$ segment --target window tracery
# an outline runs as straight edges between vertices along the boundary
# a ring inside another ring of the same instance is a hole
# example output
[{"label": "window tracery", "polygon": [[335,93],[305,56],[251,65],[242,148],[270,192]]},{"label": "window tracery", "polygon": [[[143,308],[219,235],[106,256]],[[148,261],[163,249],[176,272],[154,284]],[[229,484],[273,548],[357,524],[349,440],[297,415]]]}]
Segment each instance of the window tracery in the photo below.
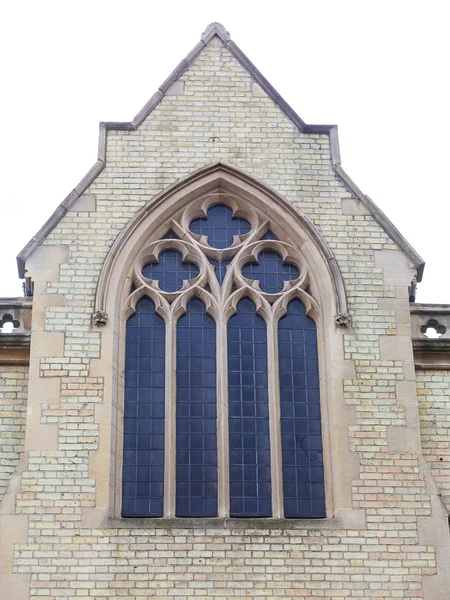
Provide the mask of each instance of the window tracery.
[{"label": "window tracery", "polygon": [[[325,513],[316,327],[313,319],[319,315],[318,305],[309,292],[309,269],[297,247],[273,232],[266,218],[231,195],[221,192],[206,195],[175,215],[160,239],[149,240],[135,262],[131,276],[131,291],[123,307],[128,318],[125,372],[125,423],[122,516],[323,517]],[[153,361],[160,370],[164,354],[164,382],[161,388],[161,370],[154,371]],[[157,333],[145,332],[153,327]],[[164,393],[163,417],[161,398]]]}]

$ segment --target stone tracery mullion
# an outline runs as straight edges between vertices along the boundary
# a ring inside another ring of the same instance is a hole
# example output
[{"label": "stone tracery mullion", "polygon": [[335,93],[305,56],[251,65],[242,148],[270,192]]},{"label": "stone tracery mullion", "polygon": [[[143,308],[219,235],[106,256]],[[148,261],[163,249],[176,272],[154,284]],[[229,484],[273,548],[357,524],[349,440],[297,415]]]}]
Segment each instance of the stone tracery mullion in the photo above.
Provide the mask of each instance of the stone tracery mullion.
[{"label": "stone tracery mullion", "polygon": [[280,404],[280,393],[278,363],[278,331],[277,322],[271,314],[267,323],[267,337],[268,383],[269,424],[272,492],[272,514],[274,518],[283,518],[284,514],[283,497],[282,458],[281,433]]},{"label": "stone tracery mullion", "polygon": [[217,343],[217,350],[216,354],[217,368],[217,381],[216,379],[218,424],[217,433],[218,459],[218,516],[224,518],[229,517],[230,511],[229,456],[229,425],[228,420],[229,416],[228,407],[228,356],[227,323],[222,312],[216,321],[217,333],[216,337]]},{"label": "stone tracery mullion", "polygon": [[171,313],[166,323],[166,350],[165,373],[166,380],[165,391],[165,414],[164,477],[164,517],[171,518],[175,516],[176,494],[176,361],[177,357],[176,348],[176,321]]}]

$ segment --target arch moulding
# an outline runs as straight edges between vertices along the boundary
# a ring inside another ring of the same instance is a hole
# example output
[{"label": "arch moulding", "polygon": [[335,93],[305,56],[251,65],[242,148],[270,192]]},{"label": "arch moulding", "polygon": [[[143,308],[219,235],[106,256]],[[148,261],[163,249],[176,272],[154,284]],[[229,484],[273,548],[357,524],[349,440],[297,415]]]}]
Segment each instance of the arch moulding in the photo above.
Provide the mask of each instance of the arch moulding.
[{"label": "arch moulding", "polygon": [[345,328],[350,325],[344,282],[337,262],[332,251],[314,224],[289,201],[267,186],[235,168],[224,163],[217,163],[197,171],[165,190],[145,205],[129,222],[118,236],[108,252],[100,276],[96,292],[93,324],[97,326],[105,326],[109,318],[118,313],[127,281],[127,276],[140,250],[147,240],[150,233],[169,228],[171,219],[193,201],[213,191],[234,195],[243,200],[250,210],[254,207],[260,212],[266,213],[270,229],[282,231],[304,255],[313,276],[313,284],[317,284],[316,296],[325,300],[323,284],[328,282],[325,286],[329,302],[331,291],[336,326]]},{"label": "arch moulding", "polygon": [[[129,298],[140,297],[140,288],[130,294],[133,278],[147,260],[161,248],[182,246],[189,248],[192,235],[189,231],[190,220],[204,214],[213,197],[229,206],[237,217],[244,216],[258,231],[258,241],[254,242],[245,234],[233,242],[233,248],[221,250],[223,258],[245,246],[258,248],[274,246],[283,257],[306,267],[304,273],[290,291],[288,286],[281,301],[288,302],[295,294],[301,298],[317,326],[319,357],[320,389],[322,408],[327,517],[322,523],[324,527],[342,526],[347,522],[364,528],[364,517],[352,508],[351,481],[356,478],[359,470],[355,457],[348,448],[348,427],[355,417],[345,404],[342,382],[351,361],[344,361],[342,328],[348,327],[347,301],[342,276],[335,257],[316,227],[290,202],[263,184],[229,165],[218,163],[198,171],[164,191],[143,207],[120,233],[106,257],[97,287],[93,325],[102,327],[102,355],[95,371],[105,373],[105,410],[109,417],[103,420],[103,443],[93,459],[93,473],[100,471],[102,475],[97,481],[98,499],[94,523],[106,509],[109,521],[120,524],[121,482],[123,419],[123,383],[126,319],[134,310]],[[169,230],[173,231],[180,240],[163,238]],[[261,238],[271,230],[279,240]],[[260,293],[252,294],[251,285],[245,295],[263,297]],[[184,301],[190,299],[190,290],[185,290]],[[239,270],[243,259],[236,255]],[[286,312],[280,304],[278,315]],[[192,253],[191,260],[200,264]],[[202,245],[202,238],[198,235],[197,242]],[[151,295],[151,285],[145,293]],[[287,249],[284,257],[283,244]],[[174,307],[178,301],[173,297]]]}]

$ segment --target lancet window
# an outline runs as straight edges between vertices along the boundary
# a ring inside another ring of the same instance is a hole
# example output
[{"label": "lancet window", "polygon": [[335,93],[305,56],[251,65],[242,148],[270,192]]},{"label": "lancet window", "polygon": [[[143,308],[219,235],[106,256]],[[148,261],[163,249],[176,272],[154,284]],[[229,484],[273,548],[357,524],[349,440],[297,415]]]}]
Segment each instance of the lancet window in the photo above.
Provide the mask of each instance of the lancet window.
[{"label": "lancet window", "polygon": [[228,193],[210,193],[175,216],[158,239],[150,239],[134,264],[130,291],[124,307],[128,318],[126,325],[122,517],[182,517],[317,518],[325,516],[325,501],[316,320],[320,309],[310,293],[308,268],[300,251],[262,215]]}]

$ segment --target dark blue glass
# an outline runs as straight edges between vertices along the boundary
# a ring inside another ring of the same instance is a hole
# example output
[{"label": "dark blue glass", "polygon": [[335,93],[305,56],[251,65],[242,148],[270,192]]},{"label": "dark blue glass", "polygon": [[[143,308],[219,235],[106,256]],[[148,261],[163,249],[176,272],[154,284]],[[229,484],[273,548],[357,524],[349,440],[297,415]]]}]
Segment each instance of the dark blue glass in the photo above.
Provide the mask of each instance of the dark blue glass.
[{"label": "dark blue glass", "polygon": [[159,287],[163,290],[169,292],[174,292],[179,291],[182,287],[183,281],[192,279],[198,276],[199,270],[197,266],[191,263],[182,262],[182,255],[179,251],[171,249],[161,252],[158,258],[158,263],[149,263],[144,266],[141,273],[147,278],[159,281]]},{"label": "dark blue glass", "polygon": [[271,501],[270,453],[267,377],[267,342],[266,325],[263,319],[256,314],[253,302],[249,299],[242,299],[238,305],[238,312],[229,320],[228,329],[229,446],[230,450],[230,516],[235,517],[268,517],[272,514]]},{"label": "dark blue glass", "polygon": [[155,304],[148,298],[143,298],[136,304],[136,313],[127,320],[126,332],[125,385],[124,416],[123,488],[122,517],[159,517],[163,515],[164,457],[164,389],[165,355],[165,325],[163,319],[155,313]]},{"label": "dark blue glass", "polygon": [[190,226],[190,230],[194,233],[206,236],[210,246],[216,248],[226,248],[232,245],[234,235],[242,235],[249,232],[251,228],[250,223],[245,219],[237,217],[233,219],[233,212],[227,205],[217,204],[212,206],[208,209],[206,218],[197,218],[191,221]]},{"label": "dark blue glass", "polygon": [[313,320],[306,316],[305,308],[300,300],[294,300],[288,306],[287,315],[279,321],[279,368],[283,481],[285,518],[314,518],[325,517],[325,501],[321,425],[316,326]]},{"label": "dark blue glass", "polygon": [[283,263],[282,258],[275,252],[271,250],[265,250],[259,254],[257,263],[247,263],[242,269],[242,275],[247,278],[253,280],[258,280],[261,290],[267,293],[277,293],[283,290],[284,281],[296,280],[300,275],[299,269],[295,266],[287,263]]},{"label": "dark blue glass", "polygon": [[220,261],[215,259],[210,259],[211,264],[214,266],[215,270],[216,276],[220,285],[221,285],[226,274],[226,269],[228,265],[232,262],[232,259],[225,259]]},{"label": "dark blue glass", "polygon": [[197,298],[188,302],[186,314],[179,319],[177,326],[177,376],[176,441],[176,515],[186,517],[198,517],[217,516],[217,469],[216,408],[216,325],[213,319],[206,314],[203,302]]}]

